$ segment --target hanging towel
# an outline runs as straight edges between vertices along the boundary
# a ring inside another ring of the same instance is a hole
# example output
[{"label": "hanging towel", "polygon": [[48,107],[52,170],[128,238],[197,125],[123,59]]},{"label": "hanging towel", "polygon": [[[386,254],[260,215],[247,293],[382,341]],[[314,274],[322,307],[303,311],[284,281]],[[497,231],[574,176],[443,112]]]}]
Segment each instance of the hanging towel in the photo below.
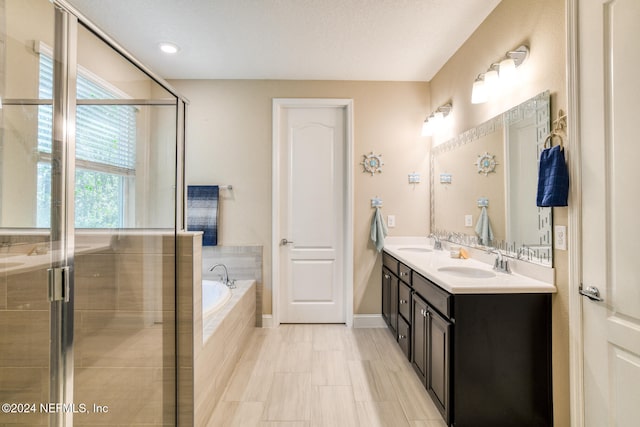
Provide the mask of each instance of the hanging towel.
[{"label": "hanging towel", "polygon": [[375,245],[377,251],[380,252],[384,246],[384,237],[386,237],[388,231],[379,207],[375,207],[375,212],[372,219],[370,235],[371,239]]},{"label": "hanging towel", "polygon": [[558,145],[547,149],[543,150],[540,156],[537,196],[537,207],[567,206],[569,187],[569,176],[562,147]]},{"label": "hanging towel", "polygon": [[187,231],[203,231],[203,246],[217,246],[217,240],[219,186],[188,186],[187,197]]},{"label": "hanging towel", "polygon": [[482,207],[482,210],[477,223],[475,230],[479,238],[479,243],[485,246],[489,246],[494,237],[491,226],[486,207]]}]

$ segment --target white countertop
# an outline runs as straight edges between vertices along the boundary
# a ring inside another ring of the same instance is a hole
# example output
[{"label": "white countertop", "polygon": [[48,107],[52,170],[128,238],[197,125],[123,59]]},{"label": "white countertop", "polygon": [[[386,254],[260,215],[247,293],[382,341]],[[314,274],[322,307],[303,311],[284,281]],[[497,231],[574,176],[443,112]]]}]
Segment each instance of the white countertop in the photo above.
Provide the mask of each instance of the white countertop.
[{"label": "white countertop", "polygon": [[[432,250],[428,252],[418,252],[405,249],[414,248],[433,249],[424,238],[424,242],[405,240],[390,241],[384,245],[384,251],[388,253],[426,278],[432,281],[448,292],[454,294],[485,294],[508,293],[553,293],[557,291],[555,285],[515,273],[503,273],[492,270],[492,266],[474,259],[461,259],[451,258],[448,250]],[[486,278],[466,277],[438,271],[440,267],[466,267],[484,270],[495,274],[495,277]]]}]

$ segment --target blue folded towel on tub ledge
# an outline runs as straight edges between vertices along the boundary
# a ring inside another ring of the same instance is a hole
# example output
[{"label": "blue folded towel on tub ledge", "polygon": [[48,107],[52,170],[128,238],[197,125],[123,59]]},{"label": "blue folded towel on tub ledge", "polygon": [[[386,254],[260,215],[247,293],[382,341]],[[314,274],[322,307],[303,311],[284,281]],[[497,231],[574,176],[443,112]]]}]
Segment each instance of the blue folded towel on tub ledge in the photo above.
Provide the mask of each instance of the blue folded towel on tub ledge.
[{"label": "blue folded towel on tub ledge", "polygon": [[537,206],[542,207],[567,206],[569,187],[569,175],[562,147],[558,145],[542,151],[540,157],[537,196]]},{"label": "blue folded towel on tub ledge", "polygon": [[377,251],[379,252],[383,249],[384,245],[384,238],[387,235],[388,231],[379,207],[375,207],[375,212],[372,219],[370,235],[371,239],[375,245]]}]

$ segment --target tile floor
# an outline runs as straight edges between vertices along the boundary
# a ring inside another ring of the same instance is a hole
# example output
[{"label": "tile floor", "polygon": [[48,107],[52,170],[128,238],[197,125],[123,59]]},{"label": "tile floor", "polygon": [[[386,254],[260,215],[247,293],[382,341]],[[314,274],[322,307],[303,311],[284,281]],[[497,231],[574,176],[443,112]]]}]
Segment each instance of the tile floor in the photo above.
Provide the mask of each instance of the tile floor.
[{"label": "tile floor", "polygon": [[208,423],[208,427],[235,426],[243,427],[262,426],[313,427],[317,426],[344,427],[360,426],[373,427],[379,426],[446,427],[437,410],[387,329],[353,329],[340,325],[282,325],[272,329],[256,329],[251,342],[236,367],[221,399]]}]

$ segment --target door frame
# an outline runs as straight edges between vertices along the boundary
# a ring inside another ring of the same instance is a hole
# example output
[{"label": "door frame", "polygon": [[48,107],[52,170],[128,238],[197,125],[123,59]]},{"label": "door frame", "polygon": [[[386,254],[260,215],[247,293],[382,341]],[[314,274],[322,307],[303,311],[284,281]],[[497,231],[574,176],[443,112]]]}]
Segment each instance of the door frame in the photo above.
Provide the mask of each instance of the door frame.
[{"label": "door frame", "polygon": [[343,260],[344,266],[343,275],[345,318],[347,327],[353,327],[353,239],[354,219],[353,198],[354,194],[353,163],[354,156],[353,149],[353,99],[317,98],[274,98],[272,102],[272,233],[271,246],[272,258],[271,262],[272,272],[271,276],[272,292],[272,326],[277,327],[280,323],[280,309],[279,305],[281,272],[279,243],[281,234],[280,225],[280,188],[281,178],[280,167],[281,133],[280,124],[283,108],[342,108],[345,112],[345,141],[344,148],[345,174],[344,227],[346,231],[343,235]]},{"label": "door frame", "polygon": [[579,293],[582,280],[582,240],[581,236],[582,218],[582,185],[581,181],[582,167],[580,143],[580,102],[579,35],[579,0],[566,0],[565,4],[566,14],[566,42],[567,52],[566,63],[568,115],[568,166],[570,174],[570,188],[568,214],[568,239],[569,257],[568,273],[569,311],[569,363],[570,413],[571,427],[584,427],[584,369],[583,360],[584,352],[582,310],[583,299]]}]

